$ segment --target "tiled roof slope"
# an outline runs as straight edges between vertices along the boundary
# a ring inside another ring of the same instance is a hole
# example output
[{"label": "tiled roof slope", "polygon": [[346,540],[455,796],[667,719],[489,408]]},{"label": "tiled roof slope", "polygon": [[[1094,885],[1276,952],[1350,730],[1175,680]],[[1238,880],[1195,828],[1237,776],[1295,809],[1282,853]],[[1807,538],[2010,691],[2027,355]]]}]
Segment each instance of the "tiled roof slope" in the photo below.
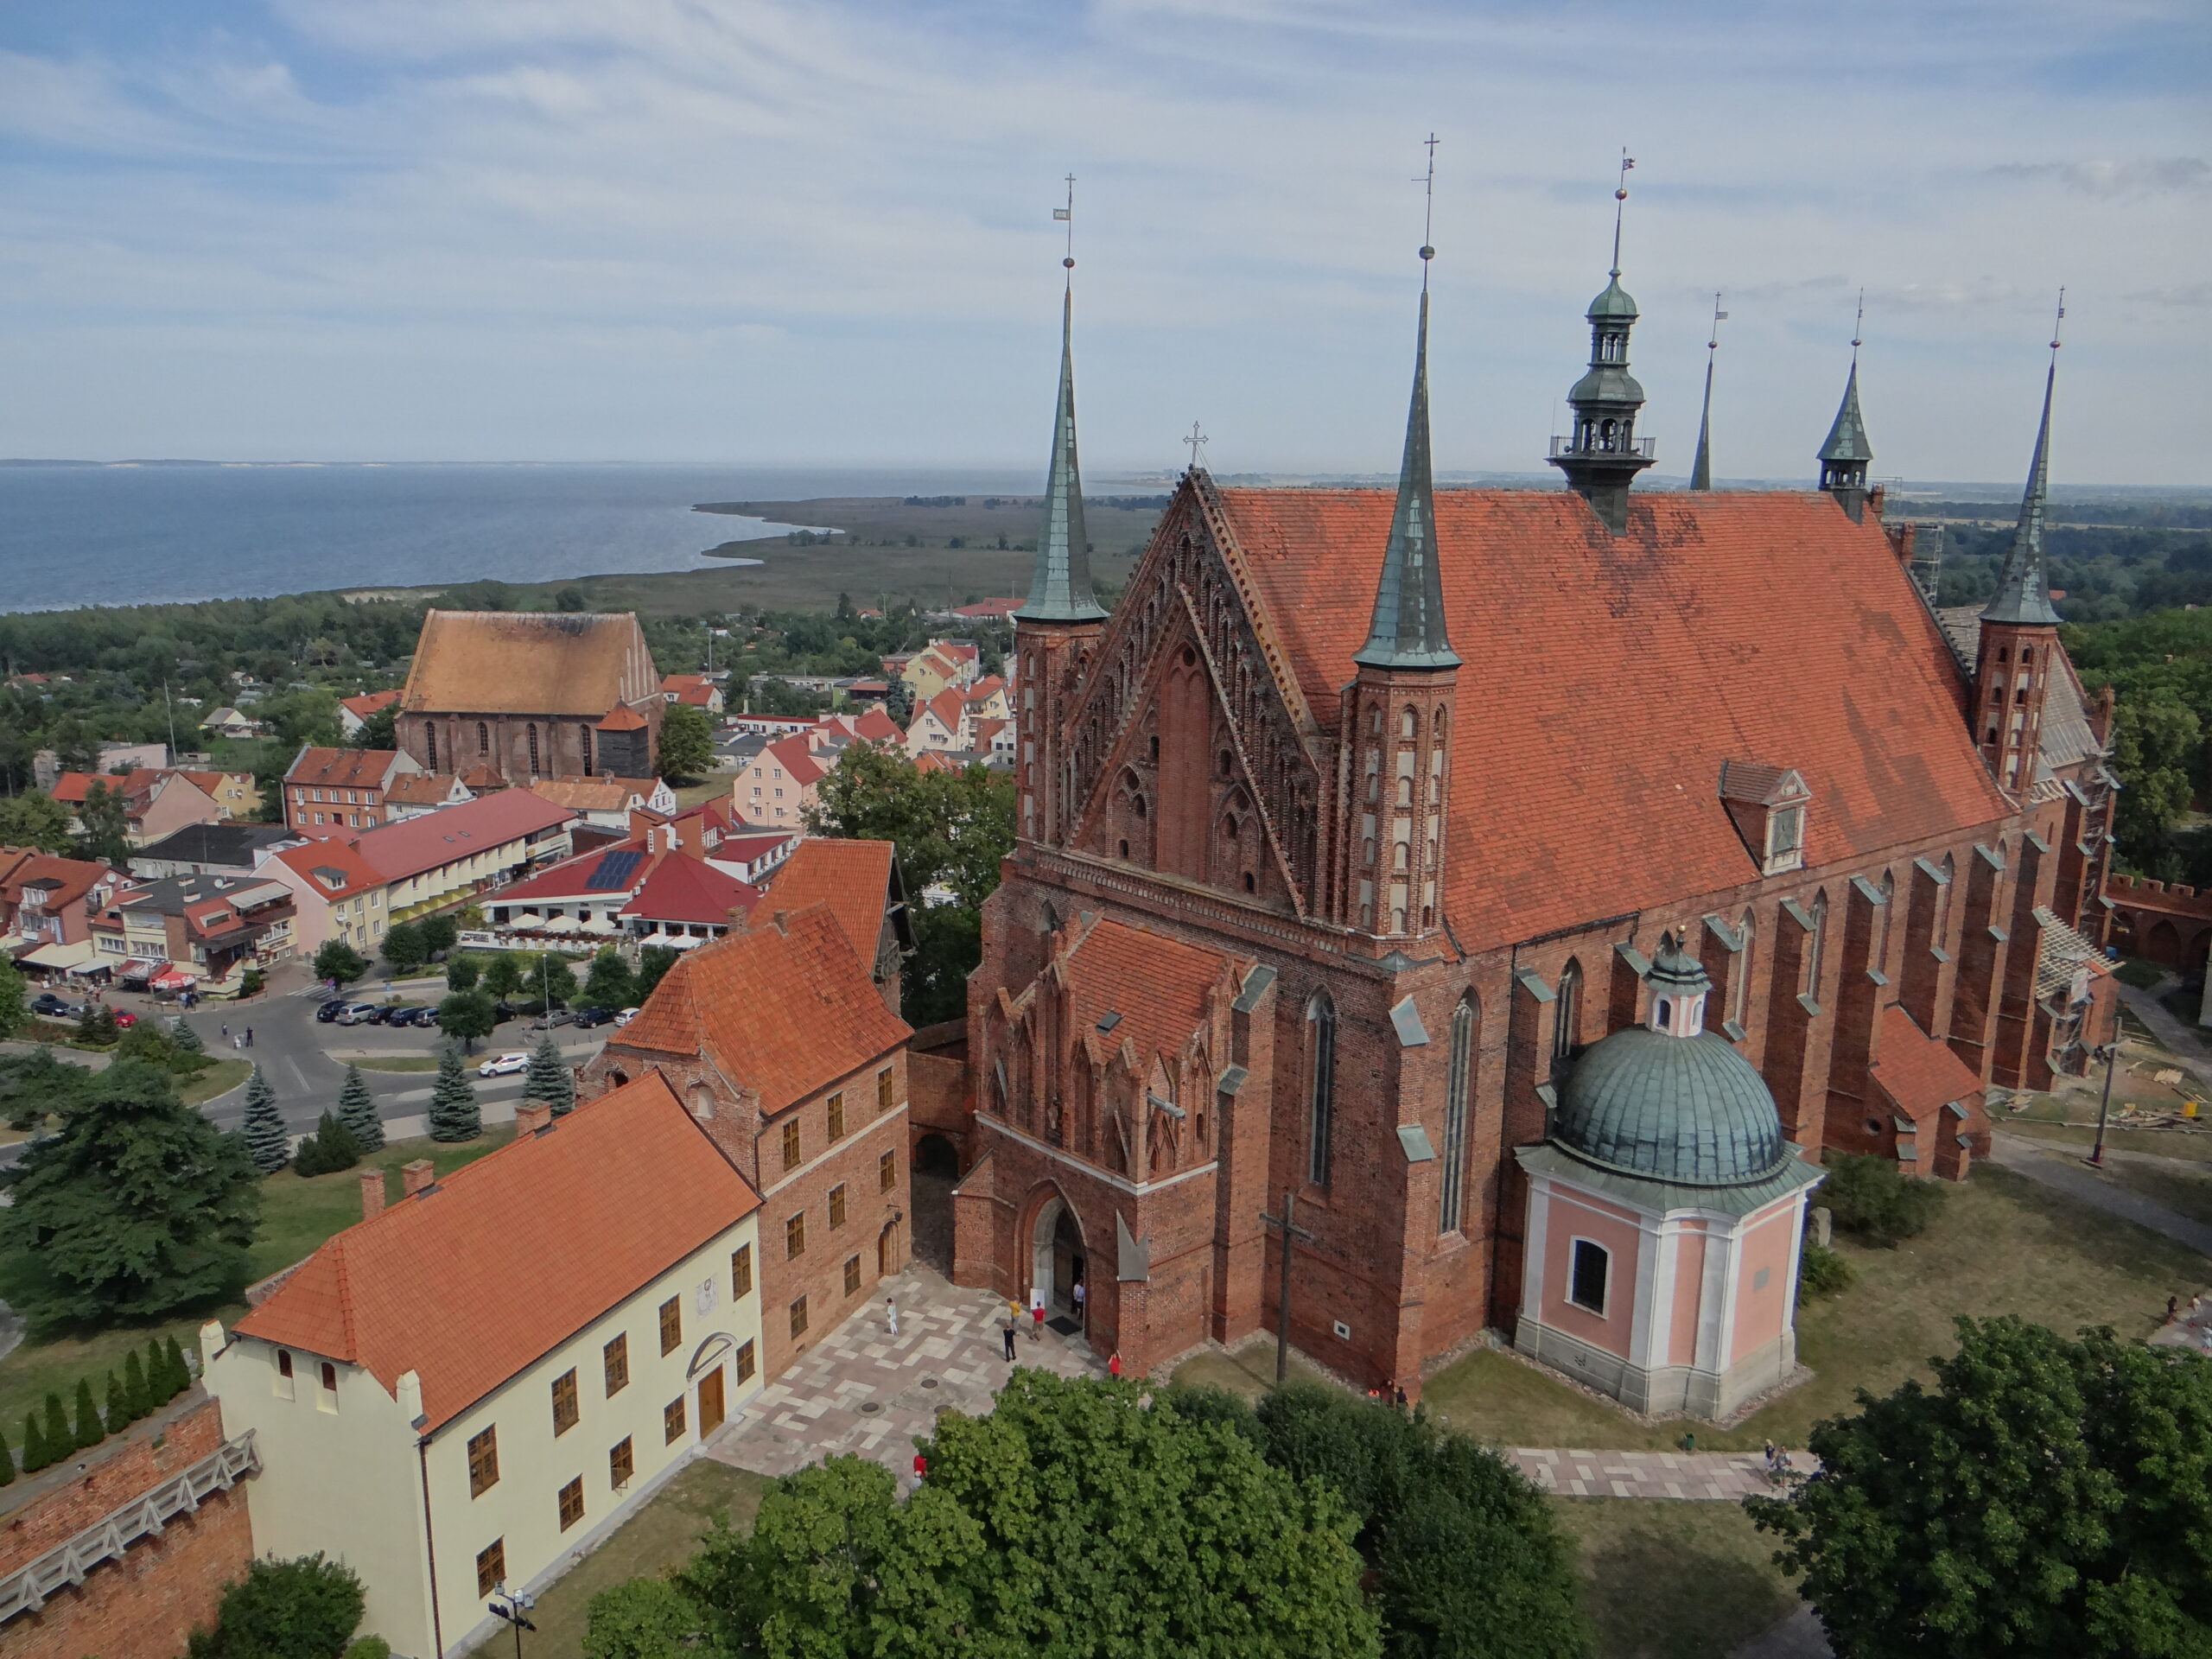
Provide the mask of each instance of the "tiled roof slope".
[{"label": "tiled roof slope", "polygon": [[664,853],[637,894],[624,906],[620,914],[649,921],[727,925],[733,908],[752,913],[760,900],[759,890],[703,861],[673,849]]},{"label": "tiled roof slope", "polygon": [[362,856],[385,879],[397,880],[499,846],[528,834],[563,824],[573,816],[567,809],[543,800],[526,790],[507,790],[362,832],[353,842]]},{"label": "tiled roof slope", "polygon": [[1879,1058],[1868,1070],[1887,1095],[1904,1110],[1920,1117],[1952,1102],[1964,1102],[1981,1091],[1983,1083],[1946,1043],[1926,1035],[1901,1004],[1885,1006],[1881,1014]]},{"label": "tiled roof slope", "polygon": [[301,748],[283,779],[289,785],[374,788],[385,786],[399,759],[397,752],[308,746]]},{"label": "tiled roof slope", "polygon": [[861,960],[827,905],[788,915],[782,929],[768,924],[694,949],[667,971],[639,1015],[618,1036],[619,1047],[680,1055],[703,1054],[739,1087],[758,1090],[763,1112],[773,1114],[905,1043],[912,1028],[888,1011]]},{"label": "tiled roof slope", "polygon": [[365,1366],[390,1391],[407,1370],[419,1373],[429,1428],[435,1429],[758,1207],[759,1198],[655,1073],[578,1105],[546,1132],[526,1136],[445,1177],[435,1186],[333,1236],[235,1328],[239,1333]]},{"label": "tiled roof slope", "polygon": [[[1876,521],[1855,524],[1825,495],[1790,493],[1644,493],[1632,499],[1626,534],[1609,537],[1578,496],[1564,491],[1437,491],[1437,532],[1450,639],[1467,664],[1459,673],[1446,915],[1464,948],[1484,949],[1600,916],[1733,886],[1757,874],[1717,794],[1720,765],[1732,759],[1796,768],[1811,791],[1806,859],[1815,867],[2008,814],[1969,740],[1961,671]],[[1364,632],[1393,509],[1389,490],[1223,490],[1218,499],[1314,716],[1331,726]]]},{"label": "tiled roof slope", "polygon": [[888,899],[894,849],[889,842],[810,836],[804,840],[768,878],[767,911],[800,912],[818,903],[828,905],[863,965],[874,962]]},{"label": "tiled roof slope", "polygon": [[658,683],[634,616],[629,613],[454,612],[435,610],[427,613],[400,705],[402,712],[573,715],[597,721],[619,702],[656,693]]},{"label": "tiled roof slope", "polygon": [[[1069,988],[1075,1039],[1103,1056],[1130,1041],[1146,1070],[1157,1056],[1175,1057],[1208,1017],[1207,994],[1227,969],[1240,972],[1251,964],[1141,928],[1103,918],[1093,924],[1062,962],[1061,969]],[[1113,1014],[1121,1016],[1109,1031],[1099,1031],[1098,1023]],[[1227,1063],[1226,1055],[1211,1057],[1217,1068]]]}]

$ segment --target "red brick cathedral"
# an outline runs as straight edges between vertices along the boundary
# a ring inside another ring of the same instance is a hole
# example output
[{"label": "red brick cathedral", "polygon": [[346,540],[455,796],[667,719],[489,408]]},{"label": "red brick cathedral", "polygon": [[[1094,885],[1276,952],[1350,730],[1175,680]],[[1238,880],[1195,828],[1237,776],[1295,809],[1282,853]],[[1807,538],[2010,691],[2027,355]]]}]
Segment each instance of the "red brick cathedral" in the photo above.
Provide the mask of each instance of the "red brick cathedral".
[{"label": "red brick cathedral", "polygon": [[[1017,614],[1019,824],[970,984],[967,1054],[973,1110],[954,1201],[957,1279],[1068,1309],[1081,1281],[1092,1346],[1140,1370],[1279,1324],[1284,1219],[1294,1222],[1290,1341],[1338,1374],[1416,1391],[1424,1364],[1524,1315],[1534,1168],[1586,1049],[1628,1027],[1681,1026],[1649,978],[1709,982],[1691,1033],[1731,1044],[1769,1090],[1795,1170],[1833,1150],[1875,1154],[1921,1177],[1958,1179],[1988,1141],[1982,1090],[2080,1070],[2109,1015],[2100,954],[2108,795],[2101,727],[2059,644],[2043,564],[2050,382],[2016,538],[1994,601],[1962,616],[1934,608],[1930,531],[1891,520],[1870,470],[1854,367],[1812,492],[1633,491],[1653,454],[1627,353],[1637,309],[1618,273],[1589,309],[1592,354],[1550,457],[1567,486],[1556,493],[1431,486],[1425,294],[1401,482],[1390,490],[1224,488],[1193,467],[1111,614],[1096,604],[1088,572],[1066,323],[1046,521],[1029,598]],[[1751,1306],[1747,1279],[1670,1339],[1681,1354],[1729,1353],[1708,1327]],[[1567,1301],[1601,1306],[1603,1263],[1576,1255]]]}]

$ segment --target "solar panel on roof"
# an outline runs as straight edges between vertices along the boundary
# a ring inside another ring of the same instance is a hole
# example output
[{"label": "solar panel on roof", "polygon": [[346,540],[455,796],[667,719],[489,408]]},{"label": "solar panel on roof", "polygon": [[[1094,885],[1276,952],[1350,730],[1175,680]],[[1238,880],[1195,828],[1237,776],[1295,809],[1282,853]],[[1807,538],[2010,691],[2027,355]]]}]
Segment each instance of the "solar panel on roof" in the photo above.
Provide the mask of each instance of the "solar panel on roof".
[{"label": "solar panel on roof", "polygon": [[587,880],[586,887],[592,890],[616,890],[625,887],[644,855],[640,850],[628,849],[609,851],[602,855]]}]

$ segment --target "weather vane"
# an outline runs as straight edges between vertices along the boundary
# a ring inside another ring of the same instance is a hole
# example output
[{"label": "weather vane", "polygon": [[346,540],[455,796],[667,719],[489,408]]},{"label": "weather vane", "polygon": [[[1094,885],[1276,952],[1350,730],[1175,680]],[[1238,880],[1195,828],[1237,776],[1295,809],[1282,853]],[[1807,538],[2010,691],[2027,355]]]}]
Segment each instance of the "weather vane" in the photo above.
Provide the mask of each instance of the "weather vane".
[{"label": "weather vane", "polygon": [[1202,464],[1202,455],[1203,447],[1208,441],[1202,432],[1199,423],[1194,420],[1191,433],[1181,440],[1192,450],[1191,467],[1195,472]]},{"label": "weather vane", "polygon": [[1072,271],[1075,263],[1072,255],[1072,195],[1076,176],[1070,173],[1065,179],[1067,191],[1066,206],[1053,209],[1054,220],[1067,223],[1066,251],[1063,260],[1064,269]]},{"label": "weather vane", "polygon": [[2063,321],[2066,314],[2064,305],[2065,289],[2063,285],[2059,291],[2056,312],[2050,346],[2054,353],[2060,348]]},{"label": "weather vane", "polygon": [[1851,342],[1853,352],[1853,361],[1855,365],[1857,353],[1863,341],[1864,291],[1863,285],[1859,290],[1854,323],[1853,336]]},{"label": "weather vane", "polygon": [[1425,175],[1413,181],[1422,183],[1425,188],[1424,236],[1419,255],[1424,264],[1423,276],[1424,292],[1427,287],[1427,264],[1433,259],[1435,251],[1433,245],[1433,219],[1435,148],[1440,141],[1433,131],[1424,142],[1427,153],[1427,162]]},{"label": "weather vane", "polygon": [[1625,184],[1625,174],[1637,164],[1623,147],[1616,192],[1616,223],[1611,274],[1616,279],[1620,274],[1620,251],[1623,213],[1628,193]]},{"label": "weather vane", "polygon": [[1718,326],[1720,321],[1728,320],[1729,313],[1721,308],[1722,293],[1716,291],[1712,327],[1708,341],[1708,353],[1717,350],[1717,340]]}]

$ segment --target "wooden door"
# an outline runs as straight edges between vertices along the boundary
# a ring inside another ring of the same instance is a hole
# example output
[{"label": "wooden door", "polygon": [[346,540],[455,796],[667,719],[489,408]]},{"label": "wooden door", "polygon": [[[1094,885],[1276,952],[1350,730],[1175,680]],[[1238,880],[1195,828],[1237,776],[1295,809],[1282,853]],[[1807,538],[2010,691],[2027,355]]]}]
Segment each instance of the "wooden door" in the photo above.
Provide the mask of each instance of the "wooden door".
[{"label": "wooden door", "polygon": [[719,1365],[701,1378],[698,1391],[698,1414],[701,1436],[704,1437],[722,1423],[725,1414],[723,1372]]}]

